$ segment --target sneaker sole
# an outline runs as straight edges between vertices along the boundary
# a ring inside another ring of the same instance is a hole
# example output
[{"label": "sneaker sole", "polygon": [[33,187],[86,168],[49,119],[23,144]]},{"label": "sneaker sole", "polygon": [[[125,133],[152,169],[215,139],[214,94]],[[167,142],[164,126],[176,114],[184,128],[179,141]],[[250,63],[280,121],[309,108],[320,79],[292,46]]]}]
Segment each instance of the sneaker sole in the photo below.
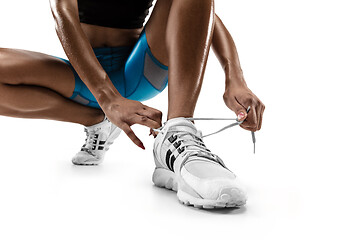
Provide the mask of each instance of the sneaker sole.
[{"label": "sneaker sole", "polygon": [[100,164],[104,161],[103,160],[99,160],[95,158],[90,158],[84,161],[78,162],[74,159],[72,159],[72,163],[75,165],[82,166],[95,166]]},{"label": "sneaker sole", "polygon": [[194,207],[199,208],[209,209],[220,208],[229,208],[240,207],[246,204],[246,201],[243,201],[238,189],[236,188],[225,188],[220,191],[219,196],[216,200],[210,199],[204,199],[195,197],[183,191],[178,187],[178,182],[175,173],[169,170],[161,168],[155,168],[152,179],[155,186],[168,189],[177,192],[177,196],[180,202],[185,205]]},{"label": "sneaker sole", "polygon": [[94,166],[98,165],[102,163],[102,160],[101,162],[99,161],[95,163],[96,162],[92,163],[78,163],[74,161],[71,162],[75,165],[82,166]]}]

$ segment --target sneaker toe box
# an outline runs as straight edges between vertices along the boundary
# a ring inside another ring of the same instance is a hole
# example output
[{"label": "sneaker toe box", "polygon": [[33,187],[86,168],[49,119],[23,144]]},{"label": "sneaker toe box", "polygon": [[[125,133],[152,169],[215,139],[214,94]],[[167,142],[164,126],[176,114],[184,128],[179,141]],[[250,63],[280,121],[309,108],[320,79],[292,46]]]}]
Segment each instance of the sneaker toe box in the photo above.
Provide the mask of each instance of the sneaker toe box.
[{"label": "sneaker toe box", "polygon": [[89,153],[80,151],[72,158],[72,163],[76,165],[97,165],[101,163],[101,160],[90,154]]},{"label": "sneaker toe box", "polygon": [[241,205],[245,203],[247,199],[246,193],[234,174],[232,178],[226,177],[200,178],[190,173],[185,167],[181,171],[182,180],[181,182],[185,189],[190,189],[194,191],[187,191],[188,193],[195,192],[203,199],[216,200],[228,204],[234,203],[236,205]]}]

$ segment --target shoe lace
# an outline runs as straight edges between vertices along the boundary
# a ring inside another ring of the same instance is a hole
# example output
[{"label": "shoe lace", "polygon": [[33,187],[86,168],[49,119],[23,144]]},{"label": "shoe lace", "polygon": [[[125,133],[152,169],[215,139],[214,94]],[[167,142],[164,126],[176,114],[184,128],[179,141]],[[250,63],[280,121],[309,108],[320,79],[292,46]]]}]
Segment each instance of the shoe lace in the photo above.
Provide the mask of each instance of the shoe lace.
[{"label": "shoe lace", "polygon": [[[206,137],[219,133],[227,129],[241,124],[244,121],[241,121],[236,118],[185,118],[188,120],[224,120],[232,120],[237,122],[235,122],[225,126],[222,128],[216,131],[209,134],[203,136],[203,138]],[[255,147],[256,141],[255,132],[251,131],[252,140],[254,148],[253,147],[253,152],[255,155]]]},{"label": "shoe lace", "polygon": [[[216,131],[202,136],[202,138],[204,138],[221,132],[232,127],[239,125],[244,122],[236,118],[184,118],[191,121],[196,120],[230,120],[235,121],[235,122],[225,126],[220,129]],[[255,147],[256,141],[255,134],[252,130],[251,132],[252,140],[254,148],[253,149],[254,155],[255,153]],[[159,132],[162,130],[164,125],[163,126],[157,129],[153,129],[154,131]]]},{"label": "shoe lace", "polygon": [[86,134],[85,144],[82,146],[81,150],[86,152],[92,155],[92,156],[96,156],[95,155],[92,151],[93,148],[97,146],[94,144],[94,140],[96,140],[97,136],[95,130],[90,130],[86,128],[84,128],[84,131]]},{"label": "shoe lace", "polygon": [[[207,159],[218,163],[224,167],[226,168],[226,167],[224,163],[220,157],[213,153],[207,148],[206,147],[202,139],[201,133],[200,132],[200,137],[197,135],[191,132],[186,131],[182,131],[180,132],[176,130],[169,129],[167,133],[173,133],[172,136],[174,138],[178,141],[176,143],[179,147],[181,144],[181,148],[178,148],[178,153],[176,157],[186,150],[183,160],[180,167],[181,168],[187,163],[192,161],[196,161],[200,160],[199,157],[202,157]],[[189,136],[190,134],[191,138],[188,137],[186,139],[185,136]],[[194,156],[197,158],[190,158]]]},{"label": "shoe lace", "polygon": [[[209,134],[203,135],[202,138],[204,138],[221,132],[229,128],[242,124],[244,120],[240,121],[239,119],[235,118],[184,118],[191,121],[198,120],[230,120],[235,121],[235,122],[225,126],[222,128],[216,131]],[[255,132],[251,131],[252,140],[253,144],[253,152],[255,155],[255,149],[256,141]],[[154,131],[159,132],[161,131],[164,125],[163,126],[157,129],[153,129]],[[250,105],[247,109],[247,114],[250,110]]]}]

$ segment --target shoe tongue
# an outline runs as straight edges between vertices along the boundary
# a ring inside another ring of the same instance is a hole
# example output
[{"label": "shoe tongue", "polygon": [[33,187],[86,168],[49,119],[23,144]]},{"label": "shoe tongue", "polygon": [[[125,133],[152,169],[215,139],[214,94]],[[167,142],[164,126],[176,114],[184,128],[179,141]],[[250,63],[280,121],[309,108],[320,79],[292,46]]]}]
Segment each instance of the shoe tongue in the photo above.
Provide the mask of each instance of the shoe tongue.
[{"label": "shoe tongue", "polygon": [[[192,133],[192,134],[186,134],[182,135],[180,139],[187,140],[193,140],[194,138],[193,133],[194,135],[195,135],[200,138],[202,138],[202,132],[196,128],[194,124],[191,121],[184,118],[175,118],[169,120],[165,123],[164,127],[168,128],[170,131],[183,132],[188,132]],[[209,160],[208,156],[203,156],[197,155],[199,156],[196,156],[197,161],[206,162],[211,162],[213,165],[215,161]],[[186,148],[190,150],[200,150],[199,145],[193,144],[195,145],[187,145]]]},{"label": "shoe tongue", "polygon": [[169,128],[170,130],[183,131],[189,132],[194,134],[199,135],[198,132],[198,131],[195,126],[192,122],[184,118],[176,118],[168,120],[165,124],[165,127]]}]

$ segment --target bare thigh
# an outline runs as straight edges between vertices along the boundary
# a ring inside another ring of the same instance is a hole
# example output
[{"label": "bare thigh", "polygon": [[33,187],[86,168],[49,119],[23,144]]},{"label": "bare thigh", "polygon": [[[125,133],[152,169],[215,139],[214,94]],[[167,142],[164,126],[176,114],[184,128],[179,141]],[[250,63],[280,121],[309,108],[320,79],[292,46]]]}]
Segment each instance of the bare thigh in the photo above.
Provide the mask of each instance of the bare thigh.
[{"label": "bare thigh", "polygon": [[166,35],[167,25],[170,9],[171,9],[172,1],[166,0],[158,0],[155,5],[152,13],[145,27],[147,41],[152,53],[156,58],[158,60],[163,64],[169,67],[169,57],[167,51],[167,49],[163,47],[166,46]]},{"label": "bare thigh", "polygon": [[24,84],[27,85],[33,85],[45,87],[55,91],[65,97],[71,97],[75,86],[75,79],[71,68],[63,61],[52,56],[41,53],[17,49],[10,49],[0,48],[0,83],[14,85]]}]

